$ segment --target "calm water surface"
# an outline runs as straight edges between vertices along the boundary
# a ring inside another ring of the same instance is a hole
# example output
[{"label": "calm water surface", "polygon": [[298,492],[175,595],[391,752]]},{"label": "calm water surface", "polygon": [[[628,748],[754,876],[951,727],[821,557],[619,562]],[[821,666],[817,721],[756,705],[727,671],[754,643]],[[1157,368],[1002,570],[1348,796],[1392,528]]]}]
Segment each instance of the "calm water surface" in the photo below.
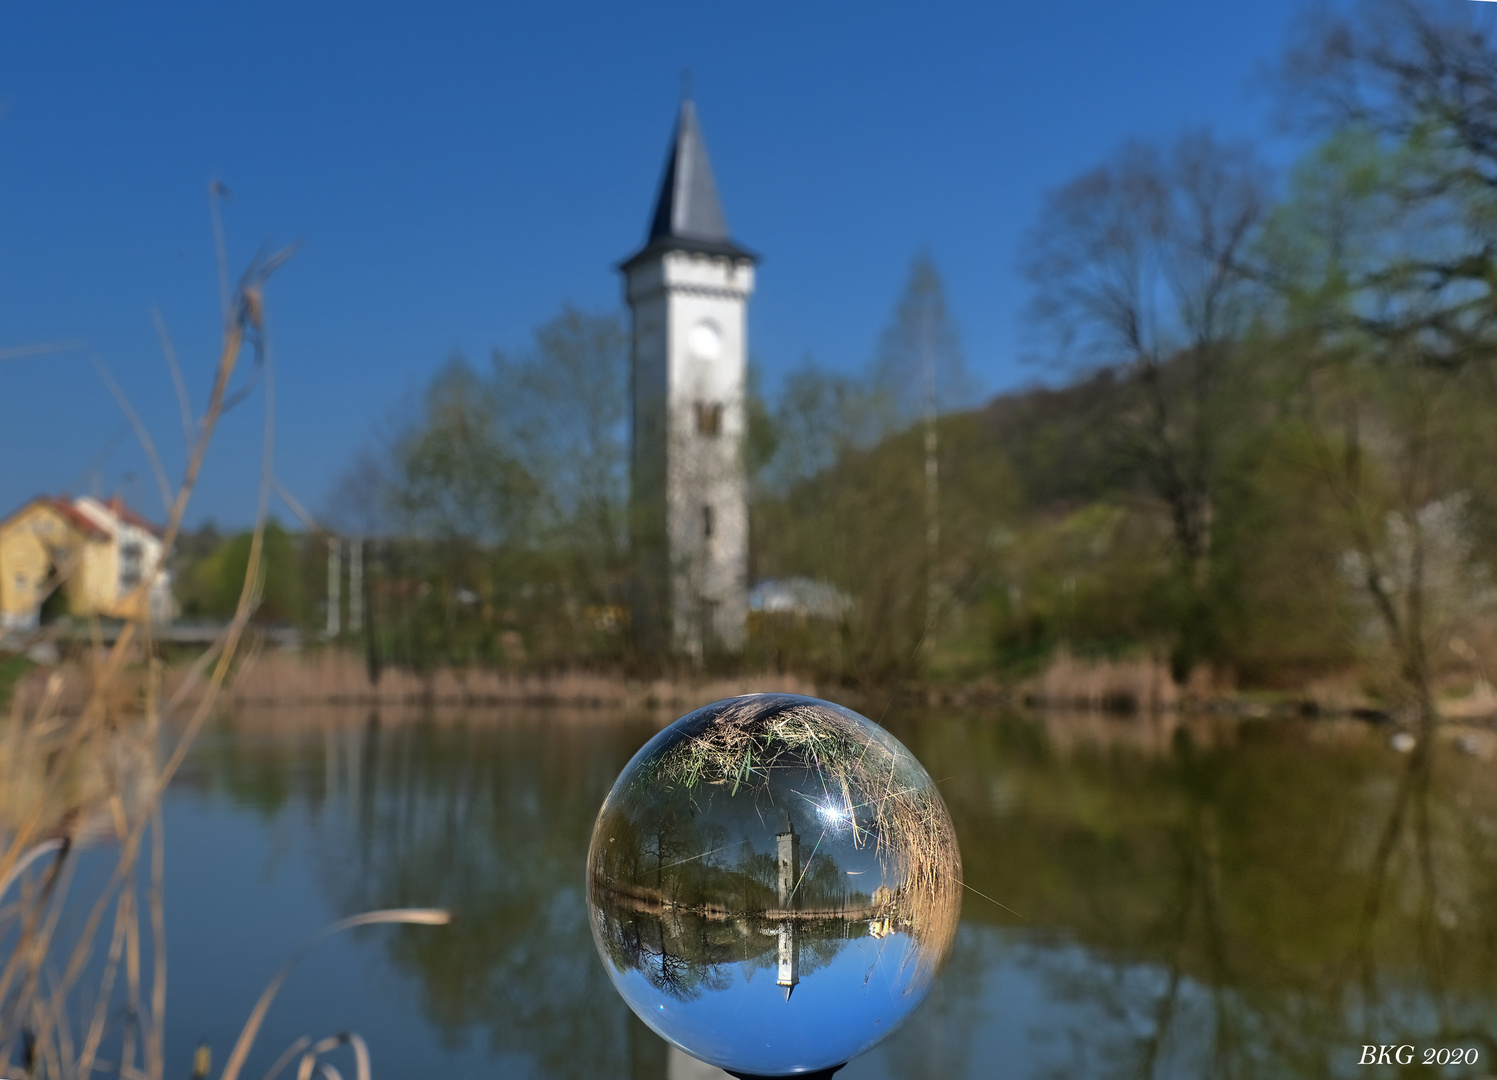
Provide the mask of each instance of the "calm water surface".
[{"label": "calm water surface", "polygon": [[[1477,1048],[1481,1064],[1445,1076],[1497,1075],[1497,764],[1443,742],[1427,760],[1389,750],[1386,730],[1329,723],[1182,724],[1134,718],[926,714],[890,717],[887,723],[936,777],[956,823],[969,883],[954,951],[926,1003],[899,1032],[839,1074],[853,1080],[887,1077],[1293,1077],[1397,1075],[1357,1065],[1364,1043]],[[449,906],[451,927],[369,928],[326,941],[296,970],[272,1009],[244,1075],[257,1078],[292,1039],[355,1030],[369,1042],[376,1076],[680,1079],[687,1065],[632,1016],[612,988],[587,927],[583,865],[595,813],[620,769],[660,720],[556,711],[427,716],[284,711],[243,713],[204,733],[167,797],[168,1067],[183,1071],[199,1038],[209,1038],[221,1063],[264,984],[295,947],[333,919],[374,907]]]}]

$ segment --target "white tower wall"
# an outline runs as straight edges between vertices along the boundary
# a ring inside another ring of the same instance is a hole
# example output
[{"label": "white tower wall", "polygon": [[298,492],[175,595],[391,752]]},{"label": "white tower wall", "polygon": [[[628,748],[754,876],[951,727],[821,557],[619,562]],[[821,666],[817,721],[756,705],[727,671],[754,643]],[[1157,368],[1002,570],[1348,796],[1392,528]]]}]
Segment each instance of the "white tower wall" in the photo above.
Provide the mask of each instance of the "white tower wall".
[{"label": "white tower wall", "polygon": [[754,284],[754,267],[748,259],[686,251],[665,251],[657,259],[635,265],[627,273],[627,296],[634,318],[635,502],[638,517],[662,532],[663,552],[656,552],[654,573],[673,651],[698,656],[714,647],[735,652],[743,647],[747,616],[748,516],[743,450],[746,427],[746,304]]}]

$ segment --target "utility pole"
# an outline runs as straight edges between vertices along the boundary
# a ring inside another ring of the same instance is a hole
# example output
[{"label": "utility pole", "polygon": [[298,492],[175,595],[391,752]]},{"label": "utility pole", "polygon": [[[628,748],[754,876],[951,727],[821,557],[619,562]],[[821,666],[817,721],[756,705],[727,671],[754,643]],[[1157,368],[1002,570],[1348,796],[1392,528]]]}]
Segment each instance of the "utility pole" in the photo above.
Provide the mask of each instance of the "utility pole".
[{"label": "utility pole", "polygon": [[340,634],[341,580],[341,569],[340,560],[341,542],[338,538],[330,536],[328,540],[327,611],[326,634],[329,639],[335,639]]},{"label": "utility pole", "polygon": [[363,604],[363,538],[354,538],[349,541],[349,633],[356,634],[362,632],[364,619]]}]

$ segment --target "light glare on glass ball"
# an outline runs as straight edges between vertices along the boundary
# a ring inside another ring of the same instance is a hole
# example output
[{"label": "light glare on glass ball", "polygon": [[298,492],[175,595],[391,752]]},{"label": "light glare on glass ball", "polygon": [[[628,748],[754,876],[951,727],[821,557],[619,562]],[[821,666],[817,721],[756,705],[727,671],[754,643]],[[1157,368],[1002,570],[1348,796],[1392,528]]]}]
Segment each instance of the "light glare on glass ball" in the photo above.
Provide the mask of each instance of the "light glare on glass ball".
[{"label": "light glare on glass ball", "polygon": [[595,941],[617,989],[646,1025],[700,1060],[742,1075],[786,1076],[837,1067],[888,1035],[922,1000],[954,937],[960,911],[961,861],[949,813],[928,774],[910,752],[885,730],[850,709],[812,698],[767,693],[725,700],[690,713],[655,736],[626,766],[599,812],[588,856],[588,898]]}]

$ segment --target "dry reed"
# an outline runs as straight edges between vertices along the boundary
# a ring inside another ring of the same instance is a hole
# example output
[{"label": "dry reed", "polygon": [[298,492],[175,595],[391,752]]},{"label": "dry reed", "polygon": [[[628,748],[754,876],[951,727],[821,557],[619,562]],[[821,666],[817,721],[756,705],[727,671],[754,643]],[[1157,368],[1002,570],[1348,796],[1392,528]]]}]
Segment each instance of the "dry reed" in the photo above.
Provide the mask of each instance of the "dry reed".
[{"label": "dry reed", "polygon": [[692,788],[705,784],[729,789],[730,793],[768,791],[776,771],[814,771],[851,826],[855,846],[870,845],[891,866],[898,885],[889,892],[884,912],[939,957],[954,935],[959,914],[962,865],[954,827],[943,801],[918,761],[883,729],[840,707],[757,694],[726,703],[708,721],[650,763],[638,782]]},{"label": "dry reed", "polygon": [[1022,696],[1027,703],[1039,706],[1133,712],[1154,712],[1174,709],[1180,705],[1180,691],[1166,665],[1154,658],[1086,660],[1077,658],[1062,648],[1042,673],[1022,687]]},{"label": "dry reed", "polygon": [[265,652],[238,672],[228,696],[236,705],[390,705],[423,706],[567,705],[614,709],[687,707],[702,702],[767,691],[815,695],[815,685],[793,675],[773,675],[694,681],[638,681],[602,672],[572,671],[538,674],[478,668],[440,668],[426,673],[386,667],[376,684],[370,680],[365,662],[348,651],[324,649],[309,653]]},{"label": "dry reed", "polygon": [[[97,1057],[110,1028],[110,1008],[123,966],[125,1006],[116,1012],[120,1053],[112,1069],[126,1080],[163,1080],[166,967],[161,796],[220,696],[263,583],[261,557],[272,475],[273,381],[263,326],[263,286],[289,250],[253,262],[225,306],[225,327],[207,410],[196,424],[183,414],[189,453],[182,483],[173,496],[163,479],[163,499],[170,507],[161,550],[171,552],[218,421],[230,402],[228,389],[246,344],[256,352],[265,385],[264,457],[259,504],[246,574],[234,617],[202,659],[179,678],[171,696],[162,695],[162,667],[152,654],[146,597],[153,575],[145,575],[125,603],[134,613],[107,651],[96,638],[85,669],[70,680],[58,671],[14,694],[0,755],[0,935],[11,936],[11,953],[0,966],[0,1067],[13,1073],[18,1040],[22,1051],[19,1075],[85,1079],[104,1064]],[[99,889],[65,958],[52,955],[75,864],[75,847],[101,836],[118,845],[119,853],[108,881]],[[90,962],[100,926],[112,901],[115,914],[88,1022],[78,1042],[70,1025],[76,989]],[[152,942],[149,1006],[142,999],[141,898],[136,868],[145,835],[151,835],[149,883],[145,890]],[[433,912],[381,912],[336,924],[328,932],[366,921],[445,921]],[[154,463],[160,462],[129,401],[104,375]],[[290,964],[267,990],[241,1041],[244,1052]],[[157,761],[163,715],[177,719],[175,744],[164,762]],[[360,1039],[355,1047],[361,1078],[367,1078],[367,1054]],[[6,891],[19,885],[19,901],[5,905]],[[180,390],[174,354],[167,359]],[[173,714],[190,701],[184,717]]]}]

